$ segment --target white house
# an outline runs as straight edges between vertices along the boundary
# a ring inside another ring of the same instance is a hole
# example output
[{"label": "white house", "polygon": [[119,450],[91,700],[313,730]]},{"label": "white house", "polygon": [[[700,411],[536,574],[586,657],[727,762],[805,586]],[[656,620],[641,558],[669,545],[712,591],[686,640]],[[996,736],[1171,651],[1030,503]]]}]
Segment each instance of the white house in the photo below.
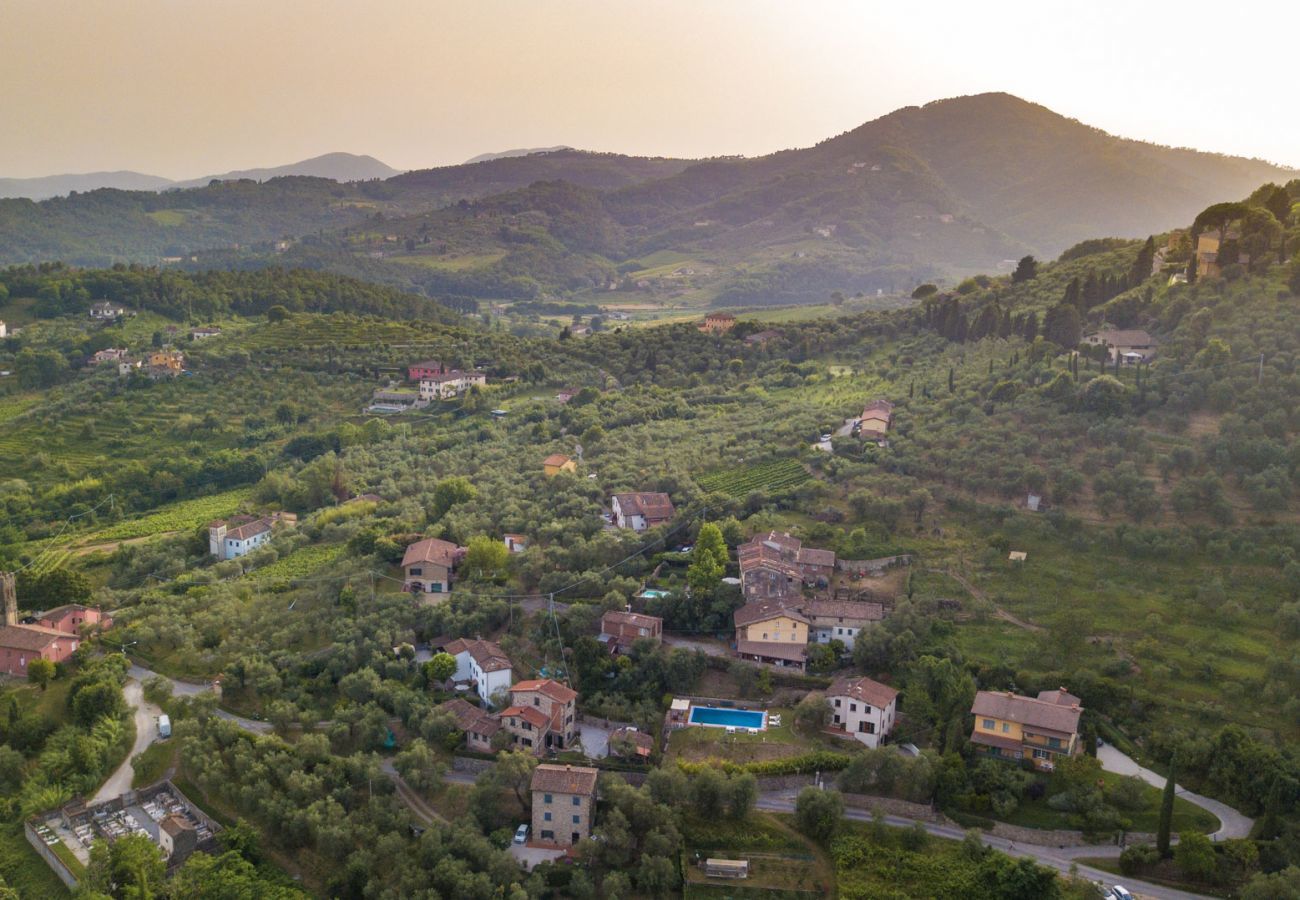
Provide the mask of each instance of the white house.
[{"label": "white house", "polygon": [[508,534],[503,535],[503,540],[504,544],[510,553],[521,553],[527,549],[528,545],[528,540],[526,536],[518,534]]},{"label": "white house", "polygon": [[876,748],[894,727],[898,691],[866,677],[854,678],[841,677],[836,679],[827,691],[827,700],[831,708],[831,727],[845,737],[852,738],[872,748]]},{"label": "white house", "polygon": [[255,519],[247,516],[238,516],[231,519],[214,521],[209,526],[209,552],[219,560],[229,560],[244,556],[271,540],[274,526],[278,523],[294,524],[297,518],[295,514],[278,512],[265,517]]},{"label": "white house", "polygon": [[421,399],[427,401],[452,398],[466,391],[473,386],[484,386],[486,382],[486,373],[474,371],[448,370],[443,372],[423,375],[419,381],[419,394]]},{"label": "white house", "polygon": [[618,528],[628,528],[640,532],[671,521],[675,514],[675,509],[667,493],[655,492],[637,492],[614,494],[611,501],[612,519]]},{"label": "white house", "polygon": [[500,691],[508,691],[513,682],[511,662],[499,645],[489,641],[458,639],[446,645],[443,650],[456,658],[457,669],[453,679],[458,682],[469,682],[478,696],[486,705],[491,706],[491,696]]},{"label": "white house", "polygon": [[0,338],[3,338],[7,336],[7,327],[6,323],[2,320],[0,320]]},{"label": "white house", "polygon": [[106,301],[100,301],[93,304],[89,310],[89,315],[92,319],[99,320],[111,320],[117,318],[125,313],[125,308],[117,304]]}]

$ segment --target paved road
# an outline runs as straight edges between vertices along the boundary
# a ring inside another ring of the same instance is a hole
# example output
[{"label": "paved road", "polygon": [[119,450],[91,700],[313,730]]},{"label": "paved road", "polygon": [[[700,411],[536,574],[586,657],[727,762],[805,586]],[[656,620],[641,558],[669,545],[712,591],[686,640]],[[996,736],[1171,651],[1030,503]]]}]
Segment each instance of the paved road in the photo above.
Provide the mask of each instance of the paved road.
[{"label": "paved road", "polygon": [[[1190,900],[1204,896],[1127,878],[1121,878],[1105,871],[1076,863],[1074,857],[1061,849],[1033,845],[1017,844],[1005,839],[981,833],[981,837],[985,845],[1013,856],[1032,859],[1059,872],[1066,873],[1075,865],[1080,876],[1107,884],[1122,883],[1138,897],[1154,900]],[[797,795],[793,792],[760,794],[757,805],[760,810],[779,812],[793,812]],[[1100,857],[1118,855],[1119,848],[1114,846],[1089,846],[1082,848],[1063,848],[1067,851],[1078,851],[1075,856]],[[923,822],[927,832],[938,837],[961,840],[966,832],[958,828]],[[858,821],[873,821],[870,811],[857,809],[846,809],[843,817]],[[885,823],[895,827],[912,827],[917,820],[894,816],[885,816]]]},{"label": "paved road", "polygon": [[109,777],[90,801],[99,802],[113,798],[131,789],[134,773],[132,758],[141,753],[154,741],[157,734],[156,718],[162,713],[158,707],[143,700],[141,680],[131,676],[124,685],[123,691],[127,704],[134,709],[134,720],[136,731],[135,741],[126,759]]},{"label": "paved road", "polygon": [[[1249,837],[1255,820],[1221,802],[1195,793],[1175,784],[1176,795],[1201,808],[1210,812],[1219,819],[1221,828],[1210,835],[1213,841]],[[1136,775],[1150,785],[1163,789],[1166,782],[1166,777],[1144,767],[1111,745],[1103,744],[1098,749],[1097,756],[1105,771],[1126,775]]]},{"label": "paved road", "polygon": [[[244,730],[260,734],[267,734],[273,731],[273,727],[269,722],[255,720],[240,716],[219,708],[213,713],[218,717],[232,722]],[[174,696],[194,696],[212,691],[211,684],[182,681],[162,675],[172,686]],[[159,674],[133,663],[128,672],[128,676],[142,682]]]}]

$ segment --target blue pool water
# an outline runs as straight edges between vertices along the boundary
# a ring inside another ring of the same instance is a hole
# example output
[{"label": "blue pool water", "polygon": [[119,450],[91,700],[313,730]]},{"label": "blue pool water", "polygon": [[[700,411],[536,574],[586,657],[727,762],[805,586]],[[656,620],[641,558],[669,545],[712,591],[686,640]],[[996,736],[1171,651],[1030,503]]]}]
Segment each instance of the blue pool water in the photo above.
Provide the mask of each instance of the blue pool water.
[{"label": "blue pool water", "polygon": [[766,713],[761,711],[692,706],[689,719],[689,724],[722,727],[730,726],[762,729],[765,725]]}]

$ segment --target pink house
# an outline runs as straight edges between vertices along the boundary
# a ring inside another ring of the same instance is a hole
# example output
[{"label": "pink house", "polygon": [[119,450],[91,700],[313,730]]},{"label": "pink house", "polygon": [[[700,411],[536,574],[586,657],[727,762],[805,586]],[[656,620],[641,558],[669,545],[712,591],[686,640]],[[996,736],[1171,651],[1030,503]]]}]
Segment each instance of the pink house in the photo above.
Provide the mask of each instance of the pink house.
[{"label": "pink house", "polygon": [[446,373],[448,369],[442,362],[432,360],[428,360],[408,365],[408,381],[416,382]]},{"label": "pink house", "polygon": [[102,613],[99,609],[78,604],[68,604],[50,610],[40,614],[36,623],[45,628],[71,635],[80,635],[82,624],[106,630],[112,623],[111,617]]}]

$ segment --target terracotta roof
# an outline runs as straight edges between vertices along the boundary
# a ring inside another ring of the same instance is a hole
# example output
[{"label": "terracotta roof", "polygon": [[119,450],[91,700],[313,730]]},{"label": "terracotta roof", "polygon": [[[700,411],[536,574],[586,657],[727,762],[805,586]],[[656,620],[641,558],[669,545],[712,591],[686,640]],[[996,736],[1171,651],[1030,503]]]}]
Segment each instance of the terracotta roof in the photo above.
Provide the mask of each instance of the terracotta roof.
[{"label": "terracotta roof", "polygon": [[805,624],[810,624],[809,619],[801,612],[797,606],[777,600],[762,600],[747,603],[735,610],[733,618],[735,626],[740,627],[772,619],[780,616],[784,616]]},{"label": "terracotta roof", "polygon": [[648,519],[671,519],[675,514],[675,509],[668,494],[660,492],[634,492],[632,493],[620,493],[613,495],[618,502],[623,514],[628,516],[641,515]]},{"label": "terracotta roof", "polygon": [[877,411],[887,413],[892,413],[894,406],[892,402],[882,399],[876,399],[868,402],[864,406],[864,412]]},{"label": "terracotta roof", "polygon": [[773,330],[766,330],[747,336],[745,339],[746,342],[752,344],[765,342],[777,338],[781,336],[781,332]]},{"label": "terracotta roof", "polygon": [[805,661],[805,653],[806,645],[798,643],[788,642],[756,641],[742,639],[737,642],[737,651],[742,655],[752,655],[801,662]]},{"label": "terracotta roof", "polygon": [[1154,342],[1150,334],[1144,330],[1104,330],[1088,337],[1094,337],[1100,341],[1111,346],[1123,347],[1140,346],[1152,346]]},{"label": "terracotta roof", "polygon": [[538,692],[560,703],[568,703],[577,699],[579,693],[553,679],[523,680],[511,686],[510,691],[512,695],[516,692]]},{"label": "terracotta roof", "polygon": [[657,627],[662,627],[662,618],[643,614],[621,611],[607,611],[602,616],[601,624],[602,632],[607,632],[606,624],[628,624],[636,627],[653,629]]},{"label": "terracotta roof", "polygon": [[444,646],[444,651],[454,656],[462,652],[468,652],[481,669],[487,672],[506,670],[511,669],[511,662],[500,646],[493,642],[481,640],[458,639]]},{"label": "terracotta roof", "polygon": [[162,820],[159,827],[173,838],[187,830],[194,830],[194,825],[186,818],[178,814],[173,813]]},{"label": "terracotta roof", "polygon": [[70,635],[51,629],[38,626],[17,625],[0,627],[0,646],[9,649],[25,651],[41,651],[53,643],[61,639],[74,639]]},{"label": "terracotta roof", "polygon": [[836,696],[844,696],[863,701],[878,708],[886,707],[895,700],[899,692],[888,686],[869,678],[864,677],[856,678],[840,677],[833,682],[825,694],[829,697]]},{"label": "terracotta roof", "polygon": [[547,764],[541,764],[535,768],[532,776],[531,787],[532,792],[543,792],[594,796],[598,777],[598,770],[594,768]]},{"label": "terracotta roof", "polygon": [[428,562],[444,566],[449,568],[453,565],[455,552],[459,549],[456,544],[441,539],[429,538],[415,543],[407,547],[401,564],[403,568],[419,563]]},{"label": "terracotta roof", "polygon": [[561,466],[570,461],[571,458],[565,455],[556,453],[546,457],[543,461],[543,465],[548,466]]},{"label": "terracotta roof", "polygon": [[439,708],[448,710],[455,716],[458,728],[465,732],[473,731],[478,733],[493,734],[501,728],[501,724],[494,716],[462,699],[458,698],[440,704]]},{"label": "terracotta roof", "polygon": [[836,554],[829,550],[809,548],[803,548],[798,551],[797,560],[799,564],[819,566],[833,568],[836,560]]},{"label": "terracotta roof", "polygon": [[501,719],[512,718],[519,718],[541,730],[546,729],[550,724],[550,719],[536,707],[512,706],[503,710],[500,714]]},{"label": "terracotta roof", "polygon": [[234,529],[227,531],[225,539],[246,540],[257,535],[271,531],[271,522],[267,519],[259,519],[254,521],[240,526]]},{"label": "terracotta roof", "polygon": [[1079,705],[1064,706],[1057,703],[1003,692],[979,691],[976,696],[971,710],[972,714],[1010,721],[1035,728],[1043,728],[1067,734],[1077,733],[1081,711]]},{"label": "terracotta roof", "polygon": [[819,600],[802,602],[801,608],[805,614],[814,620],[825,618],[832,618],[867,622],[883,620],[885,616],[883,604],[873,602]]},{"label": "terracotta roof", "polygon": [[1055,690],[1039,692],[1037,696],[1038,700],[1062,706],[1077,706],[1081,704],[1081,699],[1069,693],[1063,687]]},{"label": "terracotta roof", "polygon": [[36,617],[39,619],[48,619],[59,618],[73,613],[94,611],[99,612],[98,608],[89,607],[81,604],[72,603],[59,606],[41,613]]},{"label": "terracotta roof", "polygon": [[1020,751],[1024,748],[1021,742],[1011,738],[978,731],[972,731],[970,739],[972,743],[1008,750]]}]

